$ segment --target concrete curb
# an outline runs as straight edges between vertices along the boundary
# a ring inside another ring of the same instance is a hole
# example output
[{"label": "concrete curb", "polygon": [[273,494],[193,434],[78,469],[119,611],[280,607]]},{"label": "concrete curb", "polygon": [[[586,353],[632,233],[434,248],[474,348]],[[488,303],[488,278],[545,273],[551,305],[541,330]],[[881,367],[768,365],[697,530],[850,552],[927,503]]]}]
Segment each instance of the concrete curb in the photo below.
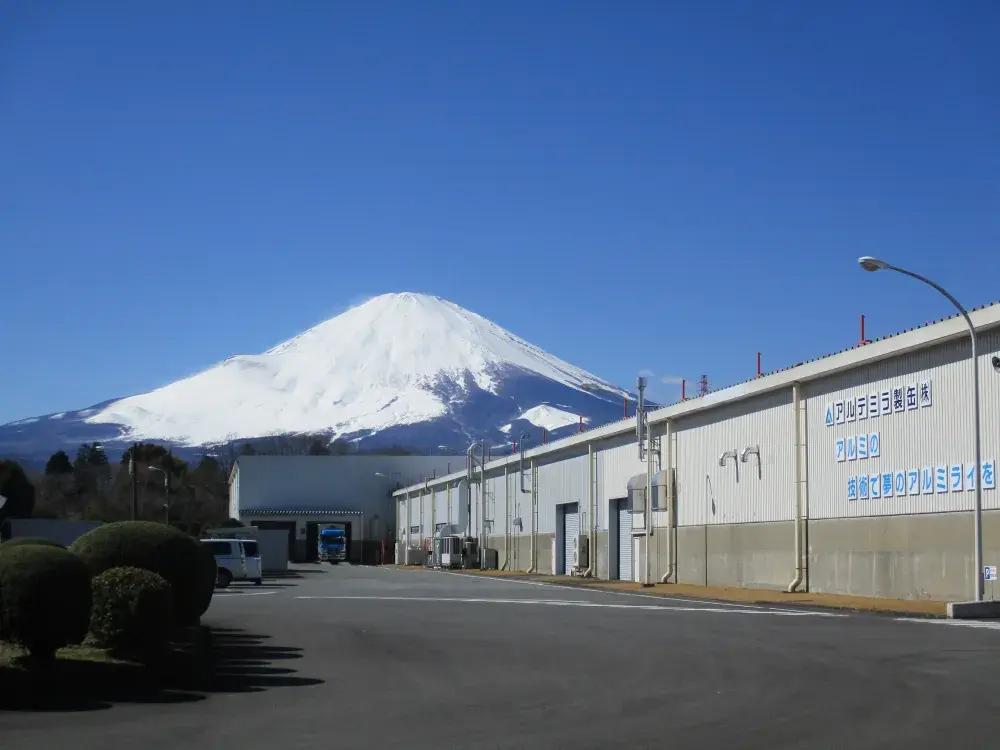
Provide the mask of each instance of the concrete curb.
[{"label": "concrete curb", "polygon": [[953,619],[975,619],[1000,618],[1000,601],[973,601],[969,602],[949,602],[947,605],[947,617]]},{"label": "concrete curb", "polygon": [[[896,600],[803,592],[790,594],[785,592],[762,589],[744,589],[698,586],[682,584],[667,584],[645,587],[633,582],[627,583],[546,575],[513,574],[502,576],[510,579],[588,589],[613,593],[617,591],[653,596],[700,601],[714,601],[761,606],[786,606],[918,617],[941,618],[948,616],[947,602],[924,600]],[[475,576],[490,577],[491,571],[462,570],[457,572]]]}]

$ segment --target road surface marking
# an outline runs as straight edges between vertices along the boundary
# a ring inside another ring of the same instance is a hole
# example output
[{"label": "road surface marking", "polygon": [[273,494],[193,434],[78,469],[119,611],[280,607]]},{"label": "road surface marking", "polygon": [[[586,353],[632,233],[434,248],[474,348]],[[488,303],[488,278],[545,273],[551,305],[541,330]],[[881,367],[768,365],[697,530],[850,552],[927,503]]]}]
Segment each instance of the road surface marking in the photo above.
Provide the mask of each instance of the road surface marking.
[{"label": "road surface marking", "polygon": [[212,597],[221,597],[226,598],[247,596],[270,595],[280,593],[277,591],[231,591],[229,592],[216,592]]},{"label": "road surface marking", "polygon": [[900,617],[895,619],[898,621],[909,622],[926,623],[986,629],[1000,630],[1000,622],[996,621],[957,620],[951,619],[925,618],[918,618]]},{"label": "road surface marking", "polygon": [[605,608],[631,610],[658,611],[705,612],[733,614],[756,614],[799,617],[804,616],[843,617],[847,615],[831,613],[806,611],[770,610],[759,608],[747,608],[741,609],[699,606],[673,606],[603,603],[580,600],[505,599],[487,598],[425,597],[379,596],[319,595],[303,595],[294,598],[305,600],[336,600],[426,602],[474,603],[501,604],[517,604],[593,608]]},{"label": "road surface marking", "polygon": [[[691,597],[673,597],[665,595],[652,595],[629,591],[622,591],[584,587],[545,582],[528,581],[517,579],[509,579],[448,571],[435,571],[451,575],[459,576],[469,579],[483,580],[504,583],[530,585],[577,591],[583,590],[612,595],[628,596],[661,601],[694,602],[709,604],[720,607],[728,607],[740,609],[753,609],[766,608],[770,611],[801,615],[802,611],[770,606],[766,604],[734,603]],[[836,616],[847,616],[842,613]],[[821,613],[833,615],[835,613]]]}]

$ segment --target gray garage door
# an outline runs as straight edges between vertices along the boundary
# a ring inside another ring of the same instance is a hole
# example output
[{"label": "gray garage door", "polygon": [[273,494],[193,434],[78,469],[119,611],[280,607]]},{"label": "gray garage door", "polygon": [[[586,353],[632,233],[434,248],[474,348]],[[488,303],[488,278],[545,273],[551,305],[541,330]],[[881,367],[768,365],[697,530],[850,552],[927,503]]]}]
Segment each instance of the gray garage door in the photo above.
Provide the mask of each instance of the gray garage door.
[{"label": "gray garage door", "polygon": [[618,567],[620,580],[633,580],[632,547],[632,518],[628,499],[621,499],[618,505]]},{"label": "gray garage door", "polygon": [[564,505],[564,514],[563,537],[564,541],[563,568],[560,572],[567,575],[572,569],[573,565],[573,557],[574,543],[579,533],[580,526],[579,521],[579,507],[577,503]]}]

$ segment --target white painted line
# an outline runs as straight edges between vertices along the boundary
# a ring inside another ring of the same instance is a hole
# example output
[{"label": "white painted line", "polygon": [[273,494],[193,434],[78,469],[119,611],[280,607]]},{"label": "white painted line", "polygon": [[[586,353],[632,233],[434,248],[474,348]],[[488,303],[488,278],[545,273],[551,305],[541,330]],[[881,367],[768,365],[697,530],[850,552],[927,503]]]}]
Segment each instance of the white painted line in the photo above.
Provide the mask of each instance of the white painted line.
[{"label": "white painted line", "polygon": [[269,595],[280,593],[276,591],[234,591],[232,592],[218,592],[213,595],[213,598],[219,597],[224,598],[229,598],[250,596]]},{"label": "white painted line", "polygon": [[950,619],[928,618],[917,618],[899,617],[894,619],[905,622],[928,623],[942,625],[946,625],[984,629],[1000,630],[1000,622],[994,621],[958,620]]},{"label": "white painted line", "polygon": [[630,604],[601,603],[579,600],[537,599],[454,598],[450,597],[356,596],[319,595],[313,596],[296,596],[295,598],[305,600],[340,600],[468,603],[503,604],[519,604],[564,607],[602,608],[630,610],[657,611],[708,612],[712,613],[768,615],[797,617],[804,616],[839,617],[846,616],[839,614],[805,611],[774,611],[756,608],[741,609],[710,607],[644,605]]},{"label": "white painted line", "polygon": [[[676,597],[645,594],[629,591],[623,591],[575,586],[546,582],[541,582],[485,576],[448,571],[435,571],[443,574],[459,576],[468,579],[484,580],[512,584],[520,584],[578,591],[582,590],[611,595],[625,596],[662,601],[693,602],[708,604],[715,606],[742,609],[760,609],[765,608],[773,612],[783,612],[791,614],[802,614],[802,611],[770,606],[765,604],[752,604],[734,603],[690,597]],[[846,614],[826,613],[818,613],[830,616],[847,616]]]}]

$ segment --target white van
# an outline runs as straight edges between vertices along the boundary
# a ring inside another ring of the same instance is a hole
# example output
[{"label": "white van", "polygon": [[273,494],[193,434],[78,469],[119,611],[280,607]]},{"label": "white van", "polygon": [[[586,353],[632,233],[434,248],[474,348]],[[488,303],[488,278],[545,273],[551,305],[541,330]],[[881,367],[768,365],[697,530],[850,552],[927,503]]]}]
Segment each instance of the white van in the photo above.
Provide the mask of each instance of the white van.
[{"label": "white van", "polygon": [[217,580],[216,585],[224,588],[234,581],[253,581],[257,586],[262,584],[262,563],[259,551],[259,546],[256,540],[210,538],[201,540],[214,554],[218,565]]}]

